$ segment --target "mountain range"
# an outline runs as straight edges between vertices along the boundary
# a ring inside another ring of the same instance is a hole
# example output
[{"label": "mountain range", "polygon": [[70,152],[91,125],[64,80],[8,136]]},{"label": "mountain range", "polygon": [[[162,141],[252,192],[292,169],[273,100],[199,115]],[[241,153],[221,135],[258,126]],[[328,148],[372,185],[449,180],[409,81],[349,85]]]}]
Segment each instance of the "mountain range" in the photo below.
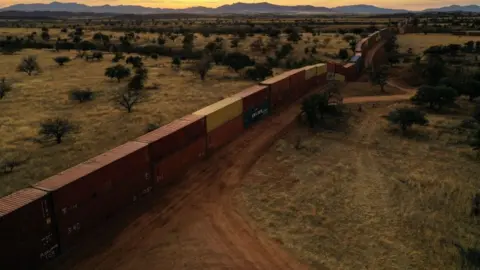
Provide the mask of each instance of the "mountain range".
[{"label": "mountain range", "polygon": [[[110,5],[94,6],[89,6],[84,4],[72,3],[52,2],[48,4],[17,4],[1,9],[0,12],[5,11],[21,11],[26,12],[41,11],[97,13],[130,14],[150,14],[173,13],[212,14],[247,14],[264,13],[287,14],[343,14],[347,13],[364,14],[385,14],[406,13],[415,12],[402,9],[394,9],[382,8],[370,5],[357,5],[341,6],[333,8],[321,7],[306,5],[289,6],[277,5],[265,2],[259,3],[236,3],[229,5],[225,5],[214,8],[203,7],[201,6],[178,9],[164,8],[153,8],[134,5],[122,5],[114,6]],[[465,6],[453,5],[444,7],[432,9],[427,9],[420,12],[476,12],[480,13],[480,5],[471,5]]]}]

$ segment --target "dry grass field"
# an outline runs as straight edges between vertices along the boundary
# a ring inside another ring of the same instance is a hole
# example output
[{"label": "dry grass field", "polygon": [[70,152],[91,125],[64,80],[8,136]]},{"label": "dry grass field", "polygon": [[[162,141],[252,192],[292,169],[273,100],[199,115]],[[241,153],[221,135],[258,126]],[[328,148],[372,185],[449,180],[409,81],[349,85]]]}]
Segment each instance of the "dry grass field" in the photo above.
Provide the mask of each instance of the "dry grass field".
[{"label": "dry grass field", "polygon": [[[477,220],[470,217],[471,198],[480,187],[478,180],[480,169],[472,151],[465,143],[469,131],[459,127],[461,123],[470,113],[470,106],[440,115],[429,114],[430,125],[426,127],[415,127],[407,137],[400,136],[397,129],[388,125],[381,117],[393,109],[407,104],[365,105],[362,112],[358,112],[355,105],[344,120],[334,122],[335,129],[327,129],[314,133],[300,126],[291,131],[281,139],[254,165],[237,197],[258,226],[313,269],[459,269],[462,259],[478,260],[477,244],[480,234]],[[464,248],[467,254],[462,257],[456,244]],[[479,265],[470,264],[471,269],[478,269]]]},{"label": "dry grass field", "polygon": [[[1,55],[0,74],[13,82],[13,90],[0,100],[0,106],[2,113],[0,117],[0,145],[2,159],[29,159],[11,173],[0,175],[0,195],[3,195],[49,176],[143,134],[148,122],[161,125],[235,93],[255,83],[241,79],[238,75],[224,67],[215,66],[207,75],[206,81],[202,82],[199,77],[188,71],[175,71],[170,67],[171,59],[166,58],[143,60],[150,73],[147,86],[157,85],[158,89],[147,90],[148,96],[145,102],[139,104],[130,115],[122,108],[117,108],[111,100],[116,90],[126,85],[127,79],[119,83],[104,76],[105,68],[113,65],[109,54],[101,62],[87,62],[78,58],[60,68],[53,60],[54,56],[65,55],[74,57],[74,53],[25,50],[16,55]],[[39,126],[43,120],[59,116],[69,119],[80,128],[77,134],[66,137],[66,141],[58,145],[36,143]],[[37,55],[39,64],[43,71],[40,75],[29,76],[25,73],[14,72],[22,57],[27,55]],[[83,89],[92,88],[96,98],[92,101],[81,103],[69,100],[69,91],[75,88]]]},{"label": "dry grass field", "polygon": [[426,49],[432,46],[439,45],[458,44],[462,45],[471,40],[476,41],[480,41],[480,36],[458,36],[450,34],[426,34],[428,35],[420,34],[406,34],[404,35],[398,35],[397,38],[401,53],[402,52],[406,52],[409,48],[413,48],[413,53],[417,54],[421,53]]}]

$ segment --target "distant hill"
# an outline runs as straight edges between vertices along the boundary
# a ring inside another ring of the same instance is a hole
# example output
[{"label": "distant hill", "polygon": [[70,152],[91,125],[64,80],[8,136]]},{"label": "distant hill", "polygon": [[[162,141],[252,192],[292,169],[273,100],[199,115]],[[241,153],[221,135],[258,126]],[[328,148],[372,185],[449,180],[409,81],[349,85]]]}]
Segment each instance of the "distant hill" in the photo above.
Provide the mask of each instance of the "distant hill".
[{"label": "distant hill", "polygon": [[478,5],[472,5],[462,6],[456,5],[452,5],[450,6],[443,7],[439,8],[429,9],[424,10],[424,12],[467,12],[480,13],[480,6]]},{"label": "distant hill", "polygon": [[[99,13],[122,14],[151,14],[174,13],[211,14],[247,14],[262,13],[285,14],[325,14],[342,13],[383,14],[406,13],[411,11],[400,9],[390,9],[378,7],[370,5],[357,5],[343,6],[332,8],[318,7],[307,5],[287,6],[271,4],[266,2],[258,3],[236,3],[229,5],[225,5],[215,8],[202,7],[202,6],[180,9],[158,8],[152,8],[134,5],[122,5],[114,6],[110,5],[96,6],[90,6],[83,4],[73,3],[52,2],[48,4],[17,4],[1,9],[0,11],[22,11],[26,12],[43,11],[85,13]],[[425,10],[425,12],[449,12],[453,11],[476,12],[480,12],[480,6],[475,5],[465,6],[456,6],[452,6]]]},{"label": "distant hill", "polygon": [[387,14],[404,13],[408,13],[412,11],[410,11],[402,9],[390,9],[382,8],[370,5],[352,5],[348,6],[341,6],[333,8],[331,9],[335,12],[340,13],[348,13],[361,14],[359,13],[368,14]]}]

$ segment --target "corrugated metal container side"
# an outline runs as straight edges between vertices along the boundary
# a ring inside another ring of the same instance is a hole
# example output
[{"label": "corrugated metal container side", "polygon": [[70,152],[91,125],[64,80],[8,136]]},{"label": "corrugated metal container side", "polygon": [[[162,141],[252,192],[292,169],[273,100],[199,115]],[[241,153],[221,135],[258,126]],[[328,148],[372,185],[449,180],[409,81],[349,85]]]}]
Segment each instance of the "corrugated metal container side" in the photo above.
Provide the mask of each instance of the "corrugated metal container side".
[{"label": "corrugated metal container side", "polygon": [[309,80],[317,75],[316,70],[316,69],[315,65],[310,66],[304,67],[305,71],[305,80]]},{"label": "corrugated metal container side", "polygon": [[268,86],[255,85],[240,92],[234,95],[243,98],[243,111],[244,127],[247,128],[262,119],[269,114],[270,110],[270,100],[269,102],[270,95]]},{"label": "corrugated metal container side", "polygon": [[290,101],[291,94],[289,90],[290,90],[290,81],[289,77],[284,74],[281,74],[260,83],[263,85],[268,85],[270,89],[270,107],[273,112],[278,108],[279,108],[286,104]]},{"label": "corrugated metal container side", "polygon": [[297,99],[305,94],[307,91],[308,86],[305,80],[305,70],[303,69],[295,69],[285,73],[285,76],[288,76],[290,80],[290,89],[292,100],[292,101]]},{"label": "corrugated metal container side", "polygon": [[0,250],[2,257],[0,261],[0,269],[36,269],[47,261],[56,257],[59,253],[59,245],[50,197],[43,191],[31,188],[27,188],[0,198],[0,237],[1,241]]},{"label": "corrugated metal container side", "polygon": [[179,179],[185,174],[189,167],[198,162],[204,158],[206,154],[206,136],[199,138],[184,148],[179,150],[171,155],[166,157],[160,161],[156,163],[155,168],[155,184],[159,187],[167,184]]},{"label": "corrugated metal container side", "polygon": [[327,65],[327,72],[333,73],[337,72],[335,71],[336,63],[332,62],[328,62]]},{"label": "corrugated metal container side", "polygon": [[35,188],[50,192],[53,200],[54,212],[57,219],[62,249],[68,248],[82,238],[82,235],[125,206],[146,192],[150,191],[153,183],[151,173],[147,144],[138,142],[129,142],[107,152],[34,185]]},{"label": "corrugated metal container side", "polygon": [[328,81],[327,78],[328,73],[325,73],[325,74],[318,76],[317,81],[318,86],[322,87],[322,86],[326,85]]},{"label": "corrugated metal container side", "polygon": [[207,136],[207,152],[211,153],[217,149],[227,144],[233,140],[241,134],[244,130],[243,120],[242,117],[237,117],[228,122],[214,130],[210,132]]},{"label": "corrugated metal container side", "polygon": [[169,155],[174,152],[206,134],[205,116],[201,115],[187,115],[142,136],[136,139],[136,141],[146,143],[148,144],[150,159],[153,161],[157,161],[164,157]]},{"label": "corrugated metal container side", "polygon": [[243,111],[242,99],[238,97],[228,97],[218,102],[213,104],[193,113],[195,115],[206,116],[206,129],[207,133],[213,130],[234,118],[241,115]]},{"label": "corrugated metal container side", "polygon": [[316,74],[317,76],[321,75],[325,73],[327,73],[327,64],[321,63],[323,64],[317,64],[316,67]]},{"label": "corrugated metal container side", "polygon": [[349,63],[344,66],[345,74],[345,79],[347,82],[351,81],[355,81],[357,78],[357,71],[355,63]]}]

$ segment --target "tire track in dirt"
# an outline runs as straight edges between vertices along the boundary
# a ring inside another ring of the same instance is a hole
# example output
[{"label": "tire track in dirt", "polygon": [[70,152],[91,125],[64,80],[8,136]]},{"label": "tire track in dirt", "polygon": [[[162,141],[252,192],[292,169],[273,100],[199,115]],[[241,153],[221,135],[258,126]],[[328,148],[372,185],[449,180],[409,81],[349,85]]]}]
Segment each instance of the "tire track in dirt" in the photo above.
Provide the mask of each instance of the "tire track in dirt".
[{"label": "tire track in dirt", "polygon": [[[288,254],[276,243],[268,238],[251,223],[233,202],[233,196],[243,177],[262,154],[266,150],[295,122],[299,111],[299,101],[281,113],[270,117],[244,133],[241,137],[222,149],[207,160],[191,168],[182,182],[169,188],[162,194],[154,193],[155,198],[147,202],[143,202],[127,217],[116,217],[92,237],[68,254],[51,268],[58,269],[249,269],[307,269]],[[356,103],[390,101],[407,99],[408,95],[401,96],[344,98],[344,103]],[[366,164],[359,163],[363,168]]]}]

